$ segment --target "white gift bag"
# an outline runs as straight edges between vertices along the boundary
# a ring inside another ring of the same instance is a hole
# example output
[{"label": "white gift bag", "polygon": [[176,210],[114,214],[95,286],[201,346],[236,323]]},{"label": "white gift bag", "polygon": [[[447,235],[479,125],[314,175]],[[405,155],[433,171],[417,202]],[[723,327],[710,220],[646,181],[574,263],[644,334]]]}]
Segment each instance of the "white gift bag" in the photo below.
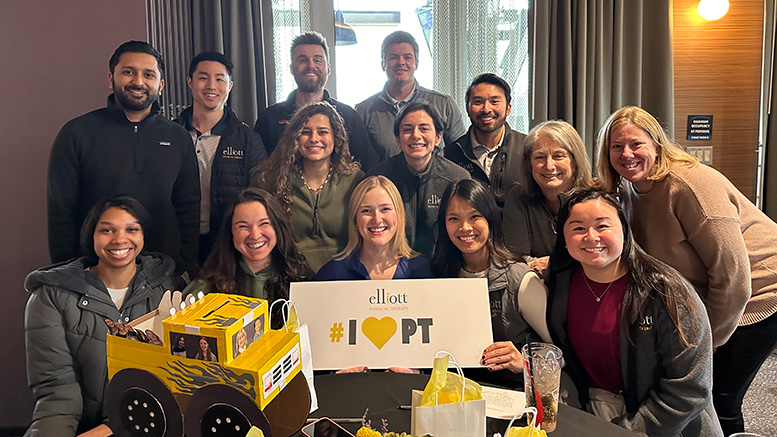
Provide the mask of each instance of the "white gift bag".
[{"label": "white gift bag", "polygon": [[[310,394],[311,402],[310,413],[318,409],[318,405],[316,392],[314,384],[314,379],[311,350],[308,327],[306,324],[302,324],[298,322],[298,326],[292,330],[300,335],[300,349],[302,364],[302,371],[306,378]],[[268,322],[269,326],[272,326],[271,320],[272,316],[272,308],[277,302],[282,302],[282,307],[281,311],[284,319],[284,325],[282,329],[289,330],[288,321],[289,317],[290,307],[294,306],[296,313],[296,307],[291,299],[288,300],[280,299],[273,302],[269,309],[270,320]]]},{"label": "white gift bag", "polygon": [[[418,436],[429,434],[433,436],[456,437],[486,436],[486,427],[485,400],[483,399],[419,407],[423,392],[419,390],[413,390],[412,395],[411,426],[411,435]],[[462,369],[448,352],[452,359],[451,362],[456,368],[459,375],[464,379]],[[460,399],[464,397],[464,385],[462,381],[462,395]]]}]

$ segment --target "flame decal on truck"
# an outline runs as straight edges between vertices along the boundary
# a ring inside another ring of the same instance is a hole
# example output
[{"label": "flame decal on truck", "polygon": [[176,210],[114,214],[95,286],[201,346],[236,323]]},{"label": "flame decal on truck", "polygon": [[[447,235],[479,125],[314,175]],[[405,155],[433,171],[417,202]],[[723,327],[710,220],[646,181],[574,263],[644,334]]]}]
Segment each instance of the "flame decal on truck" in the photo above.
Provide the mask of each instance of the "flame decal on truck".
[{"label": "flame decal on truck", "polygon": [[172,360],[167,362],[165,366],[158,366],[169,375],[168,380],[168,385],[172,388],[174,385],[180,393],[193,394],[195,390],[208,384],[219,383],[223,383],[231,386],[243,392],[252,399],[256,399],[255,384],[253,376],[247,373],[239,374],[231,370],[214,363],[202,362],[202,364],[194,365],[185,364],[178,360]]}]

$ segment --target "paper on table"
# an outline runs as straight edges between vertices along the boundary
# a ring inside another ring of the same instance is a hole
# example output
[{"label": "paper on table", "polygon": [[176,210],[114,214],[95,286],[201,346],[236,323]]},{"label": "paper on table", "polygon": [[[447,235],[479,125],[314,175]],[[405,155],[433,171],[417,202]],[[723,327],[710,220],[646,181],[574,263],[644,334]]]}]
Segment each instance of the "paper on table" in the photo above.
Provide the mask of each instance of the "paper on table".
[{"label": "paper on table", "polygon": [[501,389],[487,386],[483,386],[482,395],[486,402],[486,417],[509,420],[524,409],[525,405],[525,397],[524,392],[520,391]]}]

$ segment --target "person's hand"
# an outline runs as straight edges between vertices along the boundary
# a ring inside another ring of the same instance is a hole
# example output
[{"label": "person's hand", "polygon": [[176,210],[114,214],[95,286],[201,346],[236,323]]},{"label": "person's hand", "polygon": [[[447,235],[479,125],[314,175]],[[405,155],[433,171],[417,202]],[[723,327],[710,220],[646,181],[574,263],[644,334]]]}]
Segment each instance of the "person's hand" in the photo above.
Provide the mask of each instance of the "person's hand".
[{"label": "person's hand", "polygon": [[104,423],[90,430],[78,435],[77,437],[106,437],[114,435],[112,431],[107,424]]},{"label": "person's hand", "polygon": [[369,367],[361,365],[363,366],[357,366],[341,369],[335,372],[336,374],[353,373],[364,373],[369,371]]},{"label": "person's hand", "polygon": [[490,371],[496,371],[506,369],[514,373],[522,373],[523,369],[523,358],[521,354],[512,342],[506,341],[501,342],[496,342],[486,348],[481,359],[481,364],[488,366]]},{"label": "person's hand", "polygon": [[528,262],[529,267],[536,271],[540,278],[547,283],[549,276],[549,255],[544,257],[538,258]]},{"label": "person's hand", "polygon": [[413,369],[404,367],[400,367],[392,366],[387,369],[386,372],[394,373],[415,374],[420,374],[420,369]]}]

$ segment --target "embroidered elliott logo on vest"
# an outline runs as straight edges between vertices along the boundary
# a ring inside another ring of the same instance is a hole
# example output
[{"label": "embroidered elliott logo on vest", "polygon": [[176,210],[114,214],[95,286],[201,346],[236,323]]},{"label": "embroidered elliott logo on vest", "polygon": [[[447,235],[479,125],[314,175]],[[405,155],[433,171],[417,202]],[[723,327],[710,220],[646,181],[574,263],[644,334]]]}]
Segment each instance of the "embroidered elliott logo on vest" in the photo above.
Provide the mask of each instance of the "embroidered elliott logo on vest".
[{"label": "embroidered elliott logo on vest", "polygon": [[432,194],[427,200],[427,203],[428,207],[435,208],[439,208],[439,207],[441,200],[436,194]]},{"label": "embroidered elliott logo on vest", "polygon": [[244,153],[244,151],[242,150],[235,149],[230,146],[223,151],[223,157],[227,159],[243,159]]},{"label": "embroidered elliott logo on vest", "polygon": [[653,317],[649,315],[645,316],[640,320],[639,325],[639,329],[643,331],[647,331],[653,328]]}]

